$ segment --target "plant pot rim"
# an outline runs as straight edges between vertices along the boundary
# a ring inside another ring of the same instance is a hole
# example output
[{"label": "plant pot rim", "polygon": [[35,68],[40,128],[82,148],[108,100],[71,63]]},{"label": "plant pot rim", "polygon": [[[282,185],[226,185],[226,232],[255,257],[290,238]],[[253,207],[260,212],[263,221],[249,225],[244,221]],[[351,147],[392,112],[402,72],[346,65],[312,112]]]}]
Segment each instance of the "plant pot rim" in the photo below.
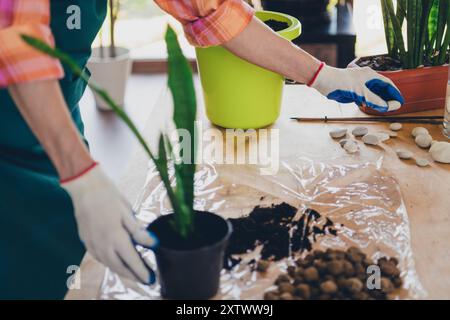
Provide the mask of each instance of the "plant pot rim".
[{"label": "plant pot rim", "polygon": [[[233,229],[231,223],[226,219],[216,214],[210,212],[204,211],[199,211],[195,210],[195,214],[207,214],[219,218],[218,221],[222,219],[222,222],[226,224],[227,232],[219,240],[211,244],[203,246],[198,248],[186,250],[176,249],[170,248],[160,244],[158,246],[154,251],[162,250],[169,253],[174,254],[184,255],[189,254],[194,252],[198,253],[204,251],[208,251],[216,247],[220,247],[224,242],[228,241],[232,233]],[[162,215],[152,221],[149,225],[150,226],[157,221],[163,219],[168,219],[175,214],[173,212],[171,213]]]},{"label": "plant pot rim", "polygon": [[[117,46],[116,49],[118,54],[114,57],[108,57],[110,56],[104,57],[102,58],[97,55],[93,54],[99,52],[101,48],[100,47],[96,47],[92,48],[92,52],[91,56],[89,60],[90,63],[109,63],[127,60],[130,58],[130,51],[128,48]],[[107,53],[109,51],[109,47],[104,47],[104,49]]]},{"label": "plant pot rim", "polygon": [[300,21],[296,18],[290,15],[278,12],[265,10],[259,10],[255,12],[255,16],[259,19],[264,22],[264,21],[272,19],[281,22],[285,22],[289,24],[288,28],[281,30],[277,31],[276,33],[287,39],[291,41],[295,39],[301,35],[302,31],[302,25]]},{"label": "plant pot rim", "polygon": [[[390,74],[394,73],[407,72],[412,72],[418,70],[425,70],[423,71],[439,68],[448,68],[449,64],[447,62],[446,64],[435,66],[420,66],[416,68],[412,69],[404,69],[394,70],[380,71],[374,70],[378,73],[383,74],[391,73]],[[384,56],[388,56],[388,54],[380,54],[376,55],[372,55],[359,57],[356,58],[348,64],[348,67],[354,68],[355,67],[360,67],[357,63],[359,60],[367,58],[379,57]]]}]

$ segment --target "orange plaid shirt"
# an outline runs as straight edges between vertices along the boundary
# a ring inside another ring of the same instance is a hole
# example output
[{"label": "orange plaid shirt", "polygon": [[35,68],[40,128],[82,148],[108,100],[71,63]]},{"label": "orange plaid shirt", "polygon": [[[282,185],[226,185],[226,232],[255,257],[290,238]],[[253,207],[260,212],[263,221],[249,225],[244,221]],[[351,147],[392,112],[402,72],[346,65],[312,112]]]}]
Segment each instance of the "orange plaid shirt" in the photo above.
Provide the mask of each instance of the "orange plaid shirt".
[{"label": "orange plaid shirt", "polygon": [[[24,43],[19,34],[27,34],[41,39],[54,46],[54,40],[49,26],[50,16],[50,0],[0,0],[0,88],[11,84],[48,79],[58,79],[63,77],[63,69],[58,61],[38,52]],[[196,46],[210,46],[223,44],[241,32],[251,20],[253,15],[253,9],[241,0],[154,0],[160,7],[181,22],[190,43]]]},{"label": "orange plaid shirt", "polygon": [[52,45],[54,44],[53,36],[49,27],[50,15],[50,7],[49,0],[0,0],[0,87],[5,87],[10,84],[17,83],[28,82],[36,80],[57,79],[63,77],[63,70],[59,62],[41,53],[27,45],[20,37],[21,34],[27,34],[39,38]]}]

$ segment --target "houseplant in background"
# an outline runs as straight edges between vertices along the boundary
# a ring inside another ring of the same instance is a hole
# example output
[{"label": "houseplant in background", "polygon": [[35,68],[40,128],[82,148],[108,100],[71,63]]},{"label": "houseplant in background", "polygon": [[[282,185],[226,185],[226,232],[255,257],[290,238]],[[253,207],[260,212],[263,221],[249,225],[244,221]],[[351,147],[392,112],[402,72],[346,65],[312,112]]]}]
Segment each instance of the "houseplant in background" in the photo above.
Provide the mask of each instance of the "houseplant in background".
[{"label": "houseplant in background", "polygon": [[[107,90],[118,104],[123,107],[125,98],[126,86],[131,73],[132,63],[129,50],[126,48],[116,46],[115,33],[116,24],[120,9],[120,0],[108,0],[109,35],[109,45],[105,46],[104,43],[103,30],[100,31],[100,47],[93,48],[91,57],[88,63],[88,68],[92,75],[91,79]],[[96,94],[95,95],[96,106],[101,110],[111,110],[107,103]]]},{"label": "houseplant in background", "polygon": [[[284,81],[284,77],[280,75],[257,66],[237,57],[222,46],[216,46],[205,48],[196,48],[197,63],[204,96],[207,116],[212,123],[225,128],[254,129],[270,125],[277,120],[280,112],[281,103]],[[298,20],[290,16],[280,13],[264,11],[256,11],[256,17],[263,21],[278,21],[285,25],[283,29],[277,31],[279,35],[289,40],[297,38],[301,32],[301,25]]]},{"label": "houseplant in background", "polygon": [[[357,66],[361,67],[368,66],[372,68],[393,81],[402,93],[405,99],[405,104],[399,109],[389,114],[397,114],[443,108],[445,104],[446,91],[448,78],[448,54],[450,42],[450,0],[398,0],[395,7],[392,0],[380,0],[383,16],[388,54],[361,58],[356,60],[349,65],[353,67]],[[378,114],[375,110],[363,107],[363,111],[370,114]],[[406,33],[401,29],[406,26]]]},{"label": "houseplant in background", "polygon": [[[173,210],[172,214],[162,215],[147,227],[159,238],[159,246],[154,251],[156,256],[162,295],[167,298],[180,299],[206,299],[215,295],[219,287],[220,273],[222,269],[225,249],[232,230],[230,223],[219,216],[208,212],[199,212],[194,210],[194,176],[196,168],[195,163],[195,140],[196,101],[192,71],[179,46],[175,32],[169,27],[166,33],[168,56],[169,87],[172,93],[174,105],[173,121],[178,130],[186,130],[191,136],[188,147],[172,148],[181,141],[179,136],[174,146],[166,134],[160,134],[158,155],[153,154],[139,131],[123,109],[108,93],[94,81],[90,81],[86,73],[66,54],[50,47],[38,39],[23,36],[24,41],[35,48],[60,60],[89,85],[92,90],[125,122],[154,163],[167,192]],[[169,174],[169,167],[173,168],[176,187],[172,186]]]}]

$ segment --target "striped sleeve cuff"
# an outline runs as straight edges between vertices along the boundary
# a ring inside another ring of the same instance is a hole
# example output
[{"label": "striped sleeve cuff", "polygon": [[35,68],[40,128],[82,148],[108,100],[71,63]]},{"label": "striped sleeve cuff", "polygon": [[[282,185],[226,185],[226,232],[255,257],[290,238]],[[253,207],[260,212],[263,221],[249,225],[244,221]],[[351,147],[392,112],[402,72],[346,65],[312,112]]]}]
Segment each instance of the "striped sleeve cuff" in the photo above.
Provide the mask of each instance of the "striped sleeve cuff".
[{"label": "striped sleeve cuff", "polygon": [[184,24],[184,30],[187,38],[192,45],[199,47],[204,47],[220,45],[232,39],[244,30],[250,22],[254,14],[254,10],[248,4],[241,0],[228,0],[222,2],[217,8],[208,15],[197,19],[186,24]]},{"label": "striped sleeve cuff", "polygon": [[53,46],[54,40],[50,28],[44,24],[36,23],[34,24],[27,24],[15,25],[0,30],[0,87],[7,87],[8,85],[42,80],[58,79],[62,78],[64,74],[63,70],[59,61],[44,54],[31,47],[22,40],[21,35],[24,34],[38,38]]}]

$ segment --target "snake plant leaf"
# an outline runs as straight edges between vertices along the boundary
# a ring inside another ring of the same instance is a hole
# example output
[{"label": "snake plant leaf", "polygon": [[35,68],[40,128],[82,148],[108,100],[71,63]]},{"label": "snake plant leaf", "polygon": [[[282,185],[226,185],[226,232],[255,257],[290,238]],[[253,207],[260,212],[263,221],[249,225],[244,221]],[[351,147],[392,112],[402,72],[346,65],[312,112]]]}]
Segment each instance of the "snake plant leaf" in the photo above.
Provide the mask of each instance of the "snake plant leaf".
[{"label": "snake plant leaf", "polygon": [[168,155],[172,153],[172,147],[169,140],[165,135],[161,134],[159,139],[158,148],[158,158],[154,161],[162,181],[167,191],[170,202],[174,211],[174,220],[173,227],[181,236],[186,238],[192,231],[193,227],[192,223],[193,219],[192,212],[184,203],[184,199],[183,194],[179,191],[183,189],[178,183],[180,179],[175,172],[177,184],[175,191],[172,188],[169,176],[168,169],[169,166]]},{"label": "snake plant leaf", "polygon": [[425,0],[423,1],[422,2],[422,12],[423,12],[420,23],[420,27],[421,31],[419,30],[420,34],[421,33],[420,37],[420,41],[418,51],[419,49],[418,56],[418,63],[419,65],[423,65],[427,50],[426,42],[428,41],[428,26],[431,12],[434,1],[435,0]]},{"label": "snake plant leaf", "polygon": [[445,15],[446,16],[441,19],[445,20],[445,26],[443,27],[446,27],[445,36],[443,34],[443,42],[439,50],[439,54],[437,64],[440,65],[444,64],[446,62],[450,43],[450,32],[449,28],[450,24],[450,5],[447,1],[446,4],[443,9],[444,11],[443,15]]},{"label": "snake plant leaf", "polygon": [[[110,96],[107,92],[93,81],[88,76],[69,55],[56,48],[51,47],[41,40],[27,35],[21,35],[22,39],[30,46],[50,56],[60,60],[64,64],[76,75],[80,77],[86,84],[105,101],[124,123],[128,126],[148,155],[153,160],[168,194],[169,199],[174,211],[176,229],[183,237],[187,237],[193,229],[193,178],[195,171],[195,160],[186,165],[182,164],[175,166],[175,175],[178,187],[174,191],[171,185],[168,170],[168,148],[172,154],[172,149],[165,136],[160,134],[158,157],[154,156],[140,132],[127,114]],[[196,110],[195,95],[191,71],[184,56],[183,56],[174,32],[170,29],[174,34],[167,36],[169,57],[169,67],[172,71],[169,76],[169,86],[176,102],[174,116],[178,127],[193,131]],[[180,74],[176,71],[180,68]]]},{"label": "snake plant leaf", "polygon": [[[450,48],[450,31],[448,27],[450,23],[450,0],[397,0],[396,11],[394,8],[394,2],[391,0],[380,0],[385,28],[386,43],[388,47],[388,53],[391,57],[399,59],[404,69],[415,68],[424,65],[442,65],[447,61],[449,46]],[[406,20],[406,40],[405,42],[402,27]]]},{"label": "snake plant leaf", "polygon": [[392,0],[384,0],[387,9],[387,13],[389,17],[389,20],[392,21],[393,31],[394,37],[396,44],[397,49],[398,47],[400,59],[403,65],[405,66],[407,61],[405,46],[402,34],[402,29],[400,23],[397,18]]},{"label": "snake plant leaf", "polygon": [[386,42],[387,47],[389,56],[395,57],[397,55],[397,51],[395,47],[395,42],[393,29],[392,22],[389,18],[388,10],[387,7],[386,0],[382,0],[381,3],[382,14],[384,22],[384,26]]},{"label": "snake plant leaf", "polygon": [[192,211],[193,210],[194,190],[194,177],[196,168],[195,164],[196,148],[195,138],[196,136],[195,131],[196,109],[197,105],[193,79],[193,74],[189,63],[183,54],[177,39],[176,32],[169,26],[167,29],[165,37],[168,53],[168,84],[172,94],[174,105],[174,110],[173,119],[177,129],[182,129],[187,130],[191,138],[189,154],[182,156],[183,162],[175,165],[176,174],[179,179],[177,179],[177,184],[182,191],[184,199],[183,203]]}]

